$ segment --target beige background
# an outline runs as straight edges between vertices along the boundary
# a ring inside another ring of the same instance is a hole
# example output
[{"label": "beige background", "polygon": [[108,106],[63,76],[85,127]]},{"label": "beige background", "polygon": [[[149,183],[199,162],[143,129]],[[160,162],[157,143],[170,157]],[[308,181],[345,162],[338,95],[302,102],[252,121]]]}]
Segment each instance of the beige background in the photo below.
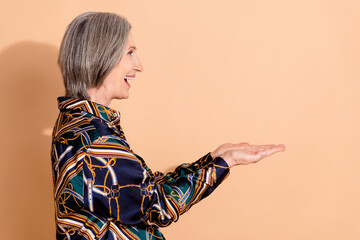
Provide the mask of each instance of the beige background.
[{"label": "beige background", "polygon": [[212,1],[208,0],[152,1],[89,0],[85,1],[2,1],[0,9],[0,22],[1,136],[1,172],[0,225],[1,239],[54,239],[55,235],[50,158],[50,133],[57,114],[57,97],[63,94],[62,80],[56,62],[57,52],[66,27],[75,16],[86,11],[112,11],[127,17],[133,26],[133,34],[144,69],[132,84],[129,100],[113,102],[112,107],[121,111],[123,129],[133,149],[144,158],[153,170],[167,171],[184,162],[194,161],[223,143],[247,141],[254,144],[283,143],[288,149],[257,164],[232,168],[229,178],[210,196],[181,217],[178,222],[162,230],[167,239],[244,239],[249,240],[360,239],[360,140],[360,94],[360,1],[348,0]]}]

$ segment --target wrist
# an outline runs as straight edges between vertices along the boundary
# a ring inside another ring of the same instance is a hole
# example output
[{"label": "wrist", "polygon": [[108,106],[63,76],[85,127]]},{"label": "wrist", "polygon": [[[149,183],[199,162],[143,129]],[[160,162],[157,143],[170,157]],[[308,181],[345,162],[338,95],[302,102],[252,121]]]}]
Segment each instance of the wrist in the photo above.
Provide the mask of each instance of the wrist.
[{"label": "wrist", "polygon": [[229,152],[226,152],[219,156],[227,163],[227,164],[229,167],[230,168],[234,166],[236,164],[234,164],[232,156],[231,151],[227,151]]}]

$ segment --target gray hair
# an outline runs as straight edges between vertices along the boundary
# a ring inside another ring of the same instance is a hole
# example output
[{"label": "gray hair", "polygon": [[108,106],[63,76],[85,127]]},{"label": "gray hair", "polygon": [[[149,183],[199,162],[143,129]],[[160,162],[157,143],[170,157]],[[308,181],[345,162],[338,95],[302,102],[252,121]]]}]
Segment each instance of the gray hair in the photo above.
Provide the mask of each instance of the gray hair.
[{"label": "gray hair", "polygon": [[101,12],[87,12],[78,16],[71,22],[67,28],[61,44],[58,58],[58,62],[63,78],[66,92],[65,96],[70,97],[90,100],[87,89],[91,87],[97,87],[101,86],[105,78],[120,59],[124,52],[131,27],[131,25],[126,18],[113,13]]}]

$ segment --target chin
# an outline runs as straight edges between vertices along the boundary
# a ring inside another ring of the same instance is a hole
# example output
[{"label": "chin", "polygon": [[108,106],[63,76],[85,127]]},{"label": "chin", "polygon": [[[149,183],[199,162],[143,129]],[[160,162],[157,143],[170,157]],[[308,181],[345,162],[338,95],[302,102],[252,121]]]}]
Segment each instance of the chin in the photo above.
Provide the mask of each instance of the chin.
[{"label": "chin", "polygon": [[115,97],[115,99],[122,100],[120,99],[125,99],[129,98],[129,94],[124,95]]}]

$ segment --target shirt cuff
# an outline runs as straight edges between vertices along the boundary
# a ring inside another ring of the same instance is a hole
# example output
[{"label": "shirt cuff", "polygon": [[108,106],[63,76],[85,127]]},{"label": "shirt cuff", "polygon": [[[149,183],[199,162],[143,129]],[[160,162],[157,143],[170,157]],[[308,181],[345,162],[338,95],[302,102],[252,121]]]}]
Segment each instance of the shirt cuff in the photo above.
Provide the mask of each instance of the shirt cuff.
[{"label": "shirt cuff", "polygon": [[230,170],[229,166],[228,165],[224,159],[220,157],[216,157],[208,166],[208,171],[210,171],[209,176],[207,179],[207,183],[209,186],[205,192],[204,193],[202,197],[203,198],[207,197],[210,194],[229,176]]},{"label": "shirt cuff", "polygon": [[213,171],[214,171],[212,175],[213,177],[214,183],[217,185],[221,183],[222,181],[226,179],[229,174],[230,170],[230,168],[225,160],[221,157],[217,157],[212,161]]},{"label": "shirt cuff", "polygon": [[213,164],[214,162],[215,164],[223,167],[226,168],[230,169],[230,168],[227,163],[223,158],[218,156],[219,157],[217,157],[213,160]]}]

